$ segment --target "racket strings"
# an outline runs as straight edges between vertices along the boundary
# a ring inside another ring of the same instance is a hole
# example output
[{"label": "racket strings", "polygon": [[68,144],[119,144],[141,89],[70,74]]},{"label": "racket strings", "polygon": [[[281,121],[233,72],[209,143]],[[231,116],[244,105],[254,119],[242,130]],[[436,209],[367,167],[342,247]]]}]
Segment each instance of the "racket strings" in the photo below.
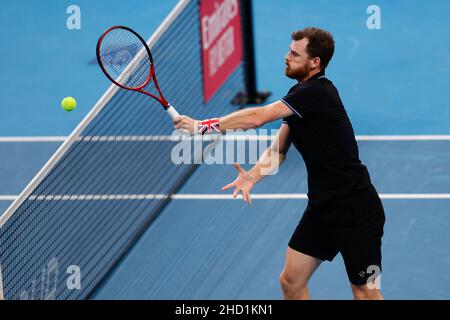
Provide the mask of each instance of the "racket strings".
[{"label": "racket strings", "polygon": [[[100,56],[104,67],[109,76],[121,85],[132,88],[137,88],[145,84],[148,80],[151,71],[152,63],[143,43],[138,37],[131,32],[125,29],[118,28],[110,31],[106,34],[100,46]],[[135,58],[138,53],[140,58]]]}]

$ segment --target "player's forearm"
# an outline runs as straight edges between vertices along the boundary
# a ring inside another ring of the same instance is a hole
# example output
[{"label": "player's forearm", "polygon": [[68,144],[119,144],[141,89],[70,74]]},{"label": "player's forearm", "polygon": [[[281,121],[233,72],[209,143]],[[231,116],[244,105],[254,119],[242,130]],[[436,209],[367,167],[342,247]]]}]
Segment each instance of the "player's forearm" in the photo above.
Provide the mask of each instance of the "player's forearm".
[{"label": "player's forearm", "polygon": [[250,171],[250,173],[254,180],[255,184],[264,179],[268,175],[274,172],[284,162],[285,158],[285,154],[272,149],[273,148],[268,148],[261,156],[253,167]]},{"label": "player's forearm", "polygon": [[252,129],[260,127],[263,123],[261,119],[262,112],[262,108],[250,108],[242,110],[230,114],[219,119],[220,129],[223,133],[227,130],[238,129],[242,129],[244,130],[248,129]]}]

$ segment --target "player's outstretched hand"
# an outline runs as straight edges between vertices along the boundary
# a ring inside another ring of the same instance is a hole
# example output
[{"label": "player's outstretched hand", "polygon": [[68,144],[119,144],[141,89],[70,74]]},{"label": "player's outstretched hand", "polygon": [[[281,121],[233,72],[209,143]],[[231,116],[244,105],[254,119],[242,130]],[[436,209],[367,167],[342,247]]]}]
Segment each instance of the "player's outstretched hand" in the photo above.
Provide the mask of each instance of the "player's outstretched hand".
[{"label": "player's outstretched hand", "polygon": [[238,177],[232,182],[226,185],[222,189],[223,191],[235,187],[233,194],[234,199],[241,191],[243,198],[244,202],[251,204],[252,200],[250,195],[250,191],[255,183],[253,178],[249,172],[244,170],[237,162],[234,165],[238,172]]}]

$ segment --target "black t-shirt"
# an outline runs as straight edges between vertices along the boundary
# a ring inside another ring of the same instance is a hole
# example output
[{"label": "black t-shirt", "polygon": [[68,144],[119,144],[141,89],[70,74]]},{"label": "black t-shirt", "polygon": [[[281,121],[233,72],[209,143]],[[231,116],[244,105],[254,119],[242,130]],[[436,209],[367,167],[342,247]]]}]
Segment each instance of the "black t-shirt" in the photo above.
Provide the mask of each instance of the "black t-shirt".
[{"label": "black t-shirt", "polygon": [[281,101],[294,111],[293,115],[282,120],[289,125],[291,140],[304,159],[308,175],[308,196],[310,205],[317,205],[324,204],[337,197],[341,197],[346,195],[356,188],[361,189],[371,184],[367,168],[361,163],[353,129],[337,90],[333,83],[325,77],[324,72],[320,72],[303,83],[299,83],[291,88],[288,93]]}]

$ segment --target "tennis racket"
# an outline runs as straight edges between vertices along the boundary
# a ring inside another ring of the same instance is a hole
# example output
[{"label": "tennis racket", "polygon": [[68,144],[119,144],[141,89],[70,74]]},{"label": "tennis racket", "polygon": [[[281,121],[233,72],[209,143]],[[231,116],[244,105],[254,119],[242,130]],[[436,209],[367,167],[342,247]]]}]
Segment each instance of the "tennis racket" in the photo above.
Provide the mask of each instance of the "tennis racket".
[{"label": "tennis racket", "polygon": [[[143,38],[138,33],[127,27],[123,26],[113,26],[104,32],[98,41],[96,51],[98,62],[103,72],[110,81],[121,88],[142,93],[158,101],[168,113],[172,119],[180,115],[171,104],[167,102],[160,89],[156,78],[153,58],[150,50]],[[153,80],[154,85],[158,92],[159,97],[143,89],[151,82],[149,81]]]}]

